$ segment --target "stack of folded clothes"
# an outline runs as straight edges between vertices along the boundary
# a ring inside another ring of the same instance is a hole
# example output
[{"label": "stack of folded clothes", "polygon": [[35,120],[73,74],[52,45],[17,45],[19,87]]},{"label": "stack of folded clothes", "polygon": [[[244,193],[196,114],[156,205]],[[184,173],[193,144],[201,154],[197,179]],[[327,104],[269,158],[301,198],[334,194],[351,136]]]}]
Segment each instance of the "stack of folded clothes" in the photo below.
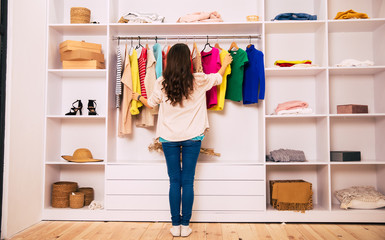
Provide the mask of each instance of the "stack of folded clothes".
[{"label": "stack of folded clothes", "polygon": [[300,150],[284,149],[280,149],[276,150],[270,151],[270,155],[267,155],[267,161],[280,162],[305,162],[306,160],[306,158],[304,152]]},{"label": "stack of folded clothes", "polygon": [[180,17],[177,21],[177,23],[183,23],[202,22],[223,22],[223,21],[220,14],[218,12],[214,11],[212,12],[197,12]]},{"label": "stack of folded clothes", "polygon": [[369,18],[367,14],[365,13],[360,13],[356,12],[352,9],[344,12],[338,12],[335,18],[334,18],[335,20],[346,19],[367,19]]},{"label": "stack of folded clothes", "polygon": [[312,64],[312,62],[311,60],[307,60],[291,61],[282,60],[278,60],[274,62],[274,65],[277,67],[318,67],[318,65]]},{"label": "stack of folded clothes", "polygon": [[313,113],[312,109],[308,107],[309,105],[307,102],[295,100],[296,101],[290,101],[278,104],[277,108],[275,109],[275,113],[273,114],[282,115],[303,114],[308,114]]},{"label": "stack of folded clothes", "polygon": [[372,61],[368,60],[364,61],[360,61],[355,59],[346,59],[341,62],[341,63],[335,65],[338,67],[366,67],[373,66],[374,64]]},{"label": "stack of folded clothes", "polygon": [[280,13],[282,14],[278,14],[272,21],[277,20],[317,20],[317,15],[312,15],[305,13]]},{"label": "stack of folded clothes", "polygon": [[119,23],[163,23],[165,19],[166,18],[155,13],[143,13],[133,12],[129,12],[121,17],[118,22]]}]

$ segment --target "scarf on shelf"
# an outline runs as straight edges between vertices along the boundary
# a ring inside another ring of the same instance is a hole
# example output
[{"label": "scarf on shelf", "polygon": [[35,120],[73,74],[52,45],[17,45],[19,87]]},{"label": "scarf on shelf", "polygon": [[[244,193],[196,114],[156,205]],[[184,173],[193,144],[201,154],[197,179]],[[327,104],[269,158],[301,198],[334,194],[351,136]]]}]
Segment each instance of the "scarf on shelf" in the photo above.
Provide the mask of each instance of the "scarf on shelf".
[{"label": "scarf on shelf", "polygon": [[291,210],[305,212],[305,210],[309,210],[313,208],[312,205],[312,184],[308,182],[301,180],[280,180],[276,181],[270,181],[271,189],[271,203],[276,209],[281,210]]}]

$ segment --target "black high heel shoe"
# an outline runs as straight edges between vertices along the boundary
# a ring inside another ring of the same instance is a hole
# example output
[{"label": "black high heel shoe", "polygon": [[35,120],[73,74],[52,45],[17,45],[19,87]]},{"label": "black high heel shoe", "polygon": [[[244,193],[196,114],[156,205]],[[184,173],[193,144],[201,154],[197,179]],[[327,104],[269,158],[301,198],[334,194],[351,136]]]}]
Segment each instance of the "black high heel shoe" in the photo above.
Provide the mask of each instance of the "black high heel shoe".
[{"label": "black high heel shoe", "polygon": [[96,100],[88,100],[88,107],[87,109],[89,110],[88,115],[98,115],[96,111],[96,105],[97,107]]},{"label": "black high heel shoe", "polygon": [[[76,100],[76,101],[72,103],[72,107],[73,106],[70,111],[71,112],[69,112],[64,115],[76,115],[79,110],[80,115],[82,115],[82,109],[83,105],[81,101],[82,100]],[[75,103],[78,103],[77,107],[75,107]]]}]

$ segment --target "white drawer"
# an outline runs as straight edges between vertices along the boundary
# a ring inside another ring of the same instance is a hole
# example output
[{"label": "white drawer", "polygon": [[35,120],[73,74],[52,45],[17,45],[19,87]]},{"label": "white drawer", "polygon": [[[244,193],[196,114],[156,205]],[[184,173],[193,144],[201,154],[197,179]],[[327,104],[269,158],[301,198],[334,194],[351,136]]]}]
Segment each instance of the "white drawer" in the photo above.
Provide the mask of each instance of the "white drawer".
[{"label": "white drawer", "polygon": [[[195,195],[264,195],[264,181],[212,181],[196,180],[194,184],[194,191]],[[157,195],[168,194],[169,190],[169,180],[107,180],[106,185],[106,194],[129,194],[133,195],[137,194],[146,195]]]},{"label": "white drawer", "polygon": [[[198,211],[261,211],[265,209],[265,198],[262,196],[195,196],[193,210]],[[107,195],[106,200],[106,209],[111,210],[144,210],[148,211],[155,210],[169,210],[169,203],[168,196],[132,196],[128,195],[124,196],[114,195]]]},{"label": "white drawer", "polygon": [[205,164],[201,164],[197,166],[196,173],[196,179],[213,180],[264,180],[265,176],[265,170],[263,165],[225,165]]},{"label": "white drawer", "polygon": [[[195,179],[206,180],[264,180],[265,176],[265,170],[263,165],[235,165],[231,164],[227,165],[203,164],[198,164],[197,166]],[[155,164],[151,165],[111,165],[106,167],[106,178],[109,179],[168,179],[167,170],[166,164]]]},{"label": "white drawer", "polygon": [[154,164],[152,165],[111,165],[106,167],[106,178],[109,179],[161,179],[168,180],[167,169],[166,164]]}]

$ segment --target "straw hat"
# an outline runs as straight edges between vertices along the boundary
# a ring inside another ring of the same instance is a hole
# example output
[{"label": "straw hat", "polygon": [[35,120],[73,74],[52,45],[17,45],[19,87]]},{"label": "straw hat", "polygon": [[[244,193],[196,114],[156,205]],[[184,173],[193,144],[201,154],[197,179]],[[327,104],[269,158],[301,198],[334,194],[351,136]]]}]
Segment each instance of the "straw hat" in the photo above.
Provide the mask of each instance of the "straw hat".
[{"label": "straw hat", "polygon": [[86,148],[78,148],[80,149],[76,149],[72,156],[68,155],[62,155],[61,157],[66,160],[72,162],[84,163],[85,162],[95,162],[104,161],[101,159],[93,159],[93,157],[90,150]]}]

